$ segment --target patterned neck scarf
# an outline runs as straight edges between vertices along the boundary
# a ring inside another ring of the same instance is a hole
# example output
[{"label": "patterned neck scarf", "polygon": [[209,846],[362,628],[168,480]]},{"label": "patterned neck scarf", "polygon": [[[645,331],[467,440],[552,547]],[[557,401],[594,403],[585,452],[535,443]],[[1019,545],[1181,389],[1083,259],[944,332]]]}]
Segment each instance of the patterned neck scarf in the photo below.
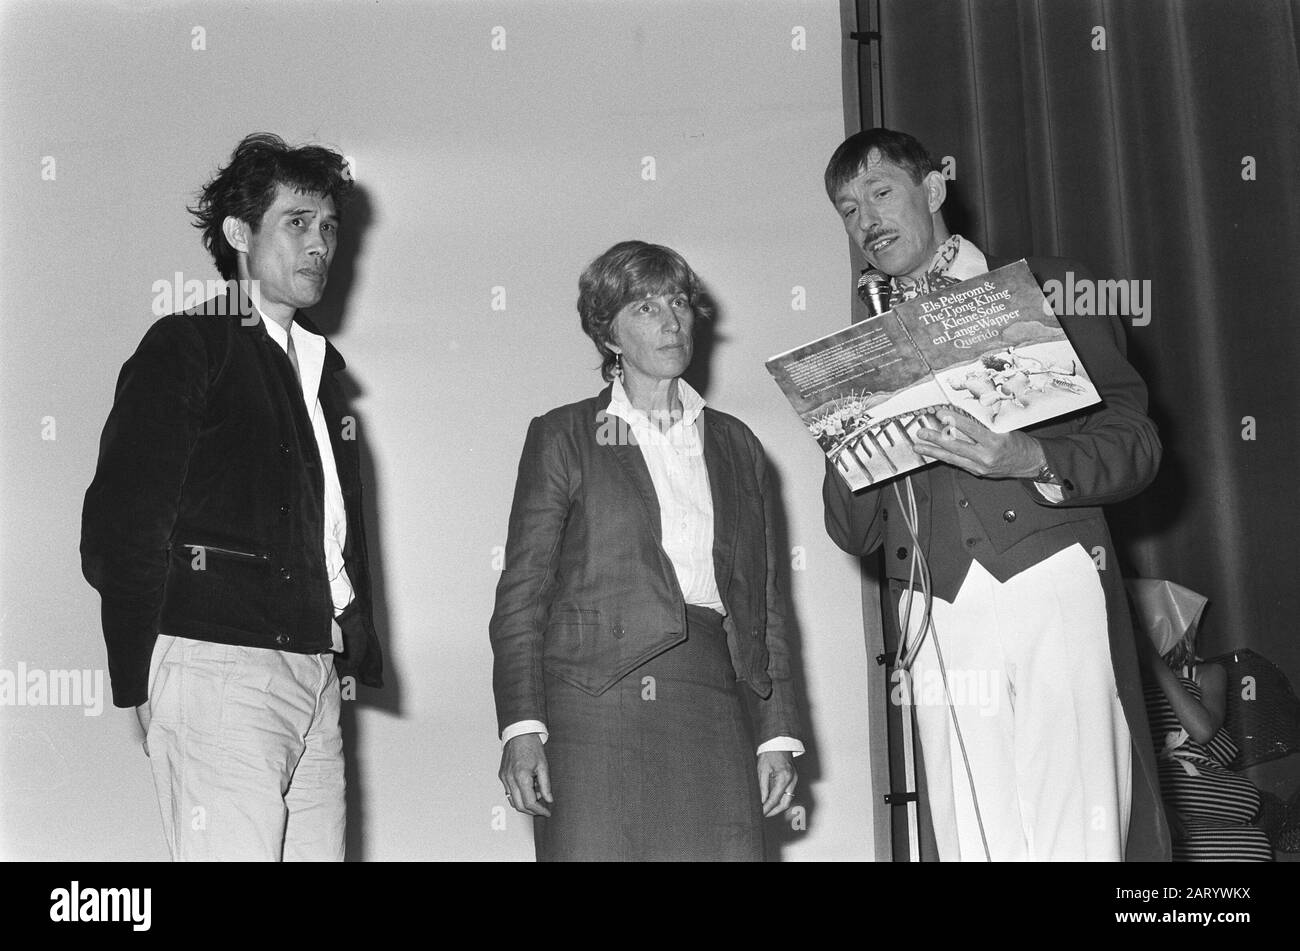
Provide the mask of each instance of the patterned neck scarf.
[{"label": "patterned neck scarf", "polygon": [[987,271],[986,259],[976,246],[954,233],[938,247],[928,270],[919,278],[900,276],[892,278],[890,304],[892,306],[974,277]]}]

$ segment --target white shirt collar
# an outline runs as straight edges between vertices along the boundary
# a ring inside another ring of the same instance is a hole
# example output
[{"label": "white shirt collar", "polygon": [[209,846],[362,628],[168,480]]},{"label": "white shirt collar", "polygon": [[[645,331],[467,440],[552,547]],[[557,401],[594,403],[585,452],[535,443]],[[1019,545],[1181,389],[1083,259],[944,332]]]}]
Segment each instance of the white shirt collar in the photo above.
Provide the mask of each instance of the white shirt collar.
[{"label": "white shirt collar", "polygon": [[280,345],[282,349],[287,349],[288,331],[276,321],[269,318],[257,308],[254,303],[254,308],[261,319],[268,332],[276,342]]},{"label": "white shirt collar", "polygon": [[[316,399],[322,374],[326,347],[324,337],[314,333],[295,321],[293,325],[295,349],[298,356],[304,400],[311,412],[315,412]],[[275,321],[269,318],[254,305],[255,310],[261,318],[269,336],[287,353],[289,335],[288,330]]]},{"label": "white shirt collar", "polygon": [[[632,405],[621,379],[616,378],[612,383],[611,402],[606,412],[626,421],[630,425],[649,425],[649,417],[645,412]],[[704,398],[682,378],[677,378],[678,397],[681,401],[683,413],[680,425],[689,426],[694,424],[706,405]]]}]

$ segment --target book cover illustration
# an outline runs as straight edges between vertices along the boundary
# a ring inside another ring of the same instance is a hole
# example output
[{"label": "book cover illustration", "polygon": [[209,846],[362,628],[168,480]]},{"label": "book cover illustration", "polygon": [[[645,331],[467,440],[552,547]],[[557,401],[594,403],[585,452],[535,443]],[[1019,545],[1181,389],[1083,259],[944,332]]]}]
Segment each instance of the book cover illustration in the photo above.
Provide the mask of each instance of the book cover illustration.
[{"label": "book cover illustration", "polygon": [[931,464],[916,452],[913,436],[921,426],[935,426],[934,413],[947,407],[962,412],[996,432],[1008,432],[1069,413],[1100,401],[1100,397],[1023,260],[896,306],[890,311],[771,358],[766,365],[811,434],[849,486],[856,491]]},{"label": "book cover illustration", "polygon": [[944,400],[999,433],[1021,429],[1099,402],[1100,397],[1025,262],[1021,261],[897,306],[890,312],[906,329],[945,394]]}]

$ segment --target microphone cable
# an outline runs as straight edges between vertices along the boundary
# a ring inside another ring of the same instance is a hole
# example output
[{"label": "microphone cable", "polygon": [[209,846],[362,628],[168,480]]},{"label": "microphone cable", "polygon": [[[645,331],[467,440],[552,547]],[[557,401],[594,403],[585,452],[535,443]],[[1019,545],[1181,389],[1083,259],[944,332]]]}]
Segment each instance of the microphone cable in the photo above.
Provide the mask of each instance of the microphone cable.
[{"label": "microphone cable", "polygon": [[[910,476],[906,476],[907,503],[905,505],[896,480],[892,488],[913,543],[913,559],[908,578],[907,605],[901,625],[897,665],[907,681],[907,696],[913,699],[911,667],[927,635],[932,633],[946,700],[964,764],[986,861],[992,861],[977,796],[969,759],[951,696],[946,670],[932,614],[932,576],[919,539],[919,518],[914,488]],[[857,287],[858,296],[874,318],[890,309],[892,278],[877,268],[871,267],[861,273]],[[913,600],[919,580],[923,605],[923,613],[916,645],[908,645]]]},{"label": "microphone cable", "polygon": [[[904,478],[907,499],[905,504],[896,480],[892,488],[913,544],[913,560],[907,584],[907,606],[901,623],[898,664],[908,681],[907,697],[914,698],[910,669],[927,635],[932,635],[947,706],[959,746],[969,787],[982,846],[986,861],[992,861],[968,754],[949,687],[947,674],[932,610],[933,597],[931,572],[920,542],[918,508],[911,477]],[[908,643],[912,610],[918,579],[923,604],[919,635],[914,645]]]}]

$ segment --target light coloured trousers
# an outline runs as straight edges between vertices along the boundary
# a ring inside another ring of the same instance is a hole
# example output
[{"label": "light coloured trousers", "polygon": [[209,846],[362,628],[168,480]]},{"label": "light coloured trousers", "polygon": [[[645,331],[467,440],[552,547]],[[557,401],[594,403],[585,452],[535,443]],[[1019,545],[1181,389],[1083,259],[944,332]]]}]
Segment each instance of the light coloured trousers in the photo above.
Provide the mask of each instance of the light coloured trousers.
[{"label": "light coloured trousers", "polygon": [[[975,561],[953,603],[933,599],[933,627],[912,668],[912,693],[937,846],[941,861],[985,861],[984,839],[992,860],[1122,860],[1129,825],[1132,775],[1130,735],[1116,688],[1110,653],[1104,595],[1093,560],[1076,544],[1000,584]],[[919,596],[908,626],[918,630],[922,616]]]},{"label": "light coloured trousers", "polygon": [[146,741],[167,842],[173,860],[343,861],[345,840],[345,781],[340,719],[340,689],[332,654],[298,654],[159,635],[150,667],[150,719]]}]

